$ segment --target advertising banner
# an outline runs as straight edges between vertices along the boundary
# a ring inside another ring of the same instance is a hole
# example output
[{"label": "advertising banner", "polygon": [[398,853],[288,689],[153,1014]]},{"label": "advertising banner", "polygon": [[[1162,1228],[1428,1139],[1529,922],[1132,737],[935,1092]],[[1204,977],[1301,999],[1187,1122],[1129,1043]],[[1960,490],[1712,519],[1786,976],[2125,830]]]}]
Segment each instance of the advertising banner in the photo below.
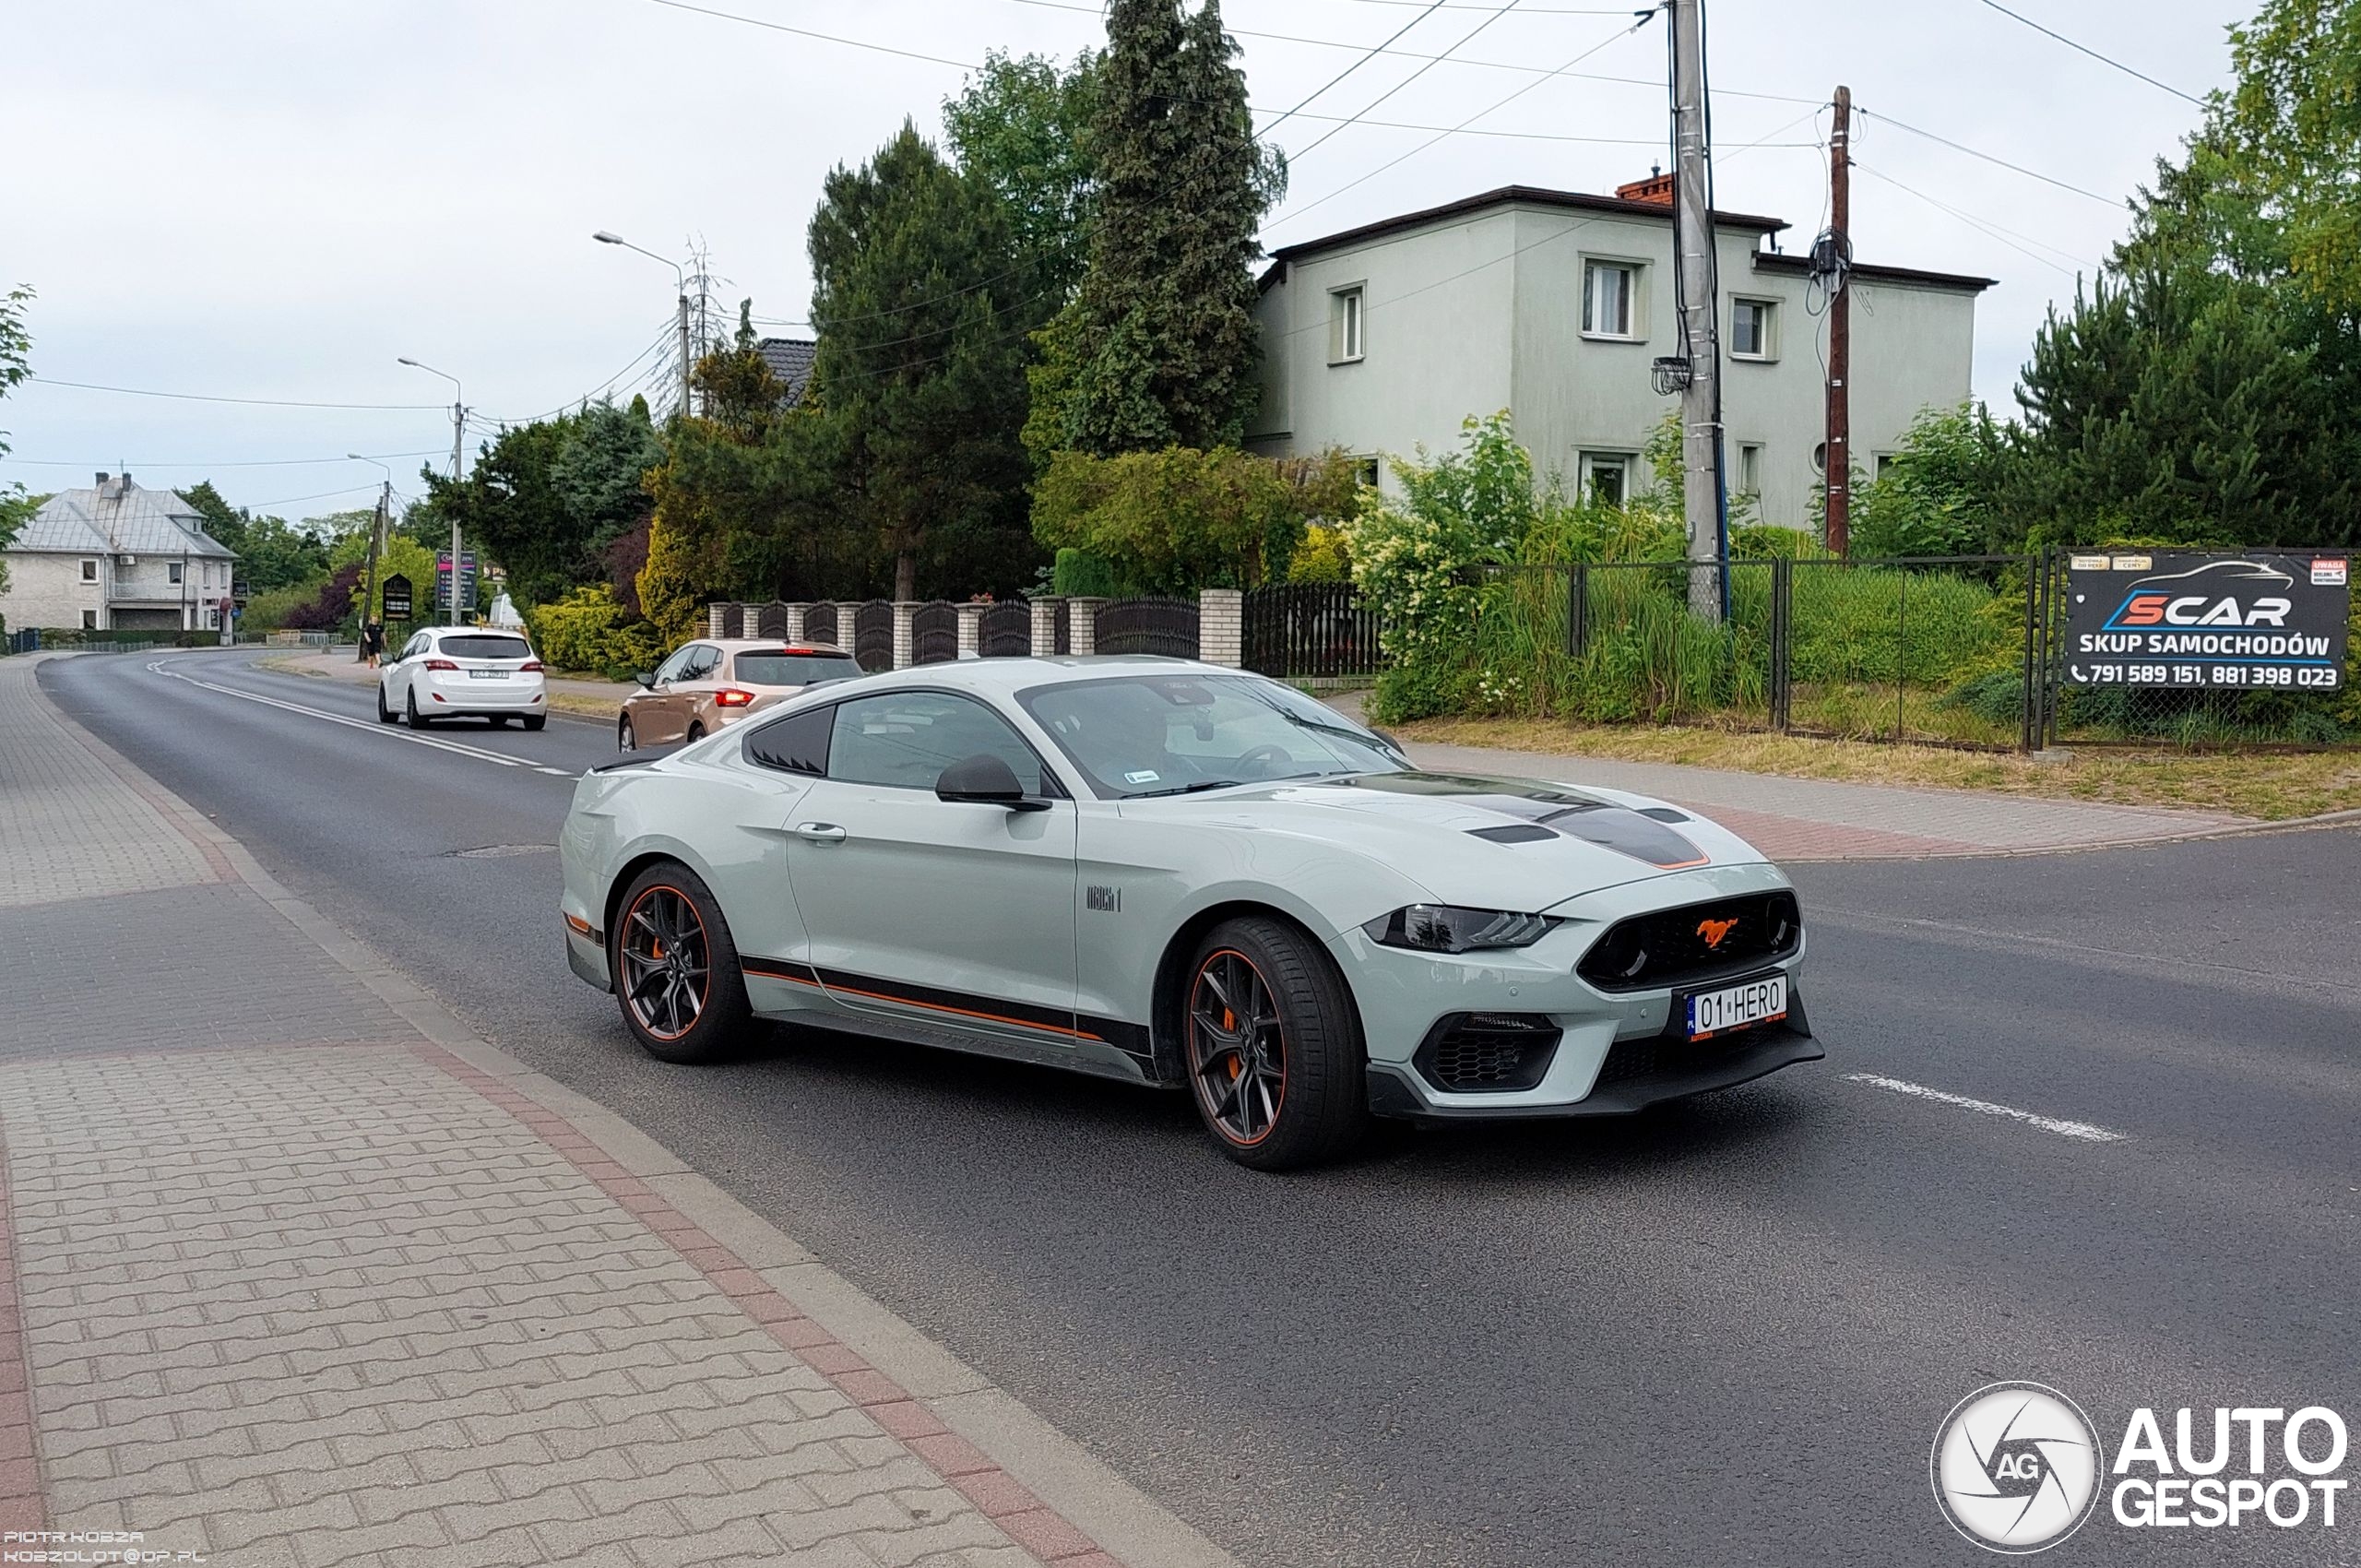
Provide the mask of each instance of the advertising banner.
[{"label": "advertising banner", "polygon": [[2071,554],[2069,561],[2064,672],[2067,685],[2329,692],[2343,685],[2350,600],[2348,560],[2342,552],[2154,552]]}]

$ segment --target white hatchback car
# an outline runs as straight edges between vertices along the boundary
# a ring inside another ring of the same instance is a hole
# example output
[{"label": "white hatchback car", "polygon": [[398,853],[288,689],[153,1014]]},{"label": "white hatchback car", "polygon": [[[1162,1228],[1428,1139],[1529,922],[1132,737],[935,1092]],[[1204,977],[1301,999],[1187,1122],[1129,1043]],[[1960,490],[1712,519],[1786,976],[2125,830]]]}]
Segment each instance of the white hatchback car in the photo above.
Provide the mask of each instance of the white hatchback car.
[{"label": "white hatchback car", "polygon": [[403,719],[414,730],[444,718],[481,717],[497,728],[518,717],[528,731],[545,727],[548,710],[543,667],[521,632],[447,625],[420,630],[380,670],[376,713],[381,723]]}]

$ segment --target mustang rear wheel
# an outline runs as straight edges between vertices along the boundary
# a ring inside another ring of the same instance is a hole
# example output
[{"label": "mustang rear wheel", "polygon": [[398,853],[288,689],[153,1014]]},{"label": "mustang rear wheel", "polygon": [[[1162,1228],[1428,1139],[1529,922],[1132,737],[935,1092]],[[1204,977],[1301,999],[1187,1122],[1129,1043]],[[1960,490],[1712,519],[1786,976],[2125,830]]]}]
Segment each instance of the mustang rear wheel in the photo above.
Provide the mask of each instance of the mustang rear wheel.
[{"label": "mustang rear wheel", "polygon": [[750,1012],[734,943],[710,889],[686,866],[664,861],[643,871],[625,890],[609,941],[614,988],[626,1026],[649,1054],[670,1063],[701,1063],[718,1059],[728,1050]]},{"label": "mustang rear wheel", "polygon": [[1250,1167],[1275,1170],[1313,1164],[1340,1154],[1362,1134],[1367,1120],[1364,1054],[1356,1015],[1342,978],[1314,940],[1289,924],[1265,917],[1227,921],[1209,933],[1192,958],[1183,1001],[1185,1050],[1192,1094],[1204,1123],[1228,1154]]}]

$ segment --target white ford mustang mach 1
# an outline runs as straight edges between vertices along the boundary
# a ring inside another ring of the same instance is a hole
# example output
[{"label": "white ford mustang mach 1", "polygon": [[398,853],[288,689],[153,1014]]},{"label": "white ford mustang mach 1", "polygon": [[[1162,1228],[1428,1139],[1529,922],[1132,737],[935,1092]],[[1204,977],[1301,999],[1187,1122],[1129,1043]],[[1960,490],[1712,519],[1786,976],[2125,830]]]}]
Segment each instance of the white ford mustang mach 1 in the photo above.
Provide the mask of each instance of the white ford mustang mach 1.
[{"label": "white ford mustang mach 1", "polygon": [[1572,785],[1419,772],[1392,742],[1277,682],[1180,659],[964,659],[830,684],[682,749],[610,763],[581,778],[562,837],[566,953],[581,978],[617,995],[625,1027],[656,1057],[691,1063],[720,1054],[751,1015],[1060,1065],[1148,1085],[1186,1086],[1216,1144],[1244,1164],[1283,1170],[1334,1157],[1375,1116],[1426,1120],[1620,1114],[1818,1058],[1798,991],[1804,935],[1792,885],[1745,841],[1689,812],[1643,797]]}]

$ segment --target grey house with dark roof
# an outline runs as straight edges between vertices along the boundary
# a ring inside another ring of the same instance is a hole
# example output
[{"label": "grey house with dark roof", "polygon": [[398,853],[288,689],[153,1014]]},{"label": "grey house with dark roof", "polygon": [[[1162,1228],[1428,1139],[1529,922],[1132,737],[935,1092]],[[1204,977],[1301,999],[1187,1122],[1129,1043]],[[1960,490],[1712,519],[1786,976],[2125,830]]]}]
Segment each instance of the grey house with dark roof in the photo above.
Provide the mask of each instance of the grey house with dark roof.
[{"label": "grey house with dark roof", "polygon": [[203,531],[201,516],[176,492],[141,489],[127,475],[97,474],[94,486],[60,492],[43,504],[5,551],[8,579],[0,608],[9,628],[152,629],[218,630],[220,604],[232,594],[235,553]]},{"label": "grey house with dark roof", "polygon": [[787,389],[786,402],[791,405],[801,401],[809,385],[817,345],[815,340],[780,338],[764,338],[757,342],[757,351],[772,374]]},{"label": "grey house with dark roof", "polygon": [[[1270,456],[1340,448],[1381,465],[1385,457],[1453,448],[1465,417],[1509,410],[1538,468],[1619,499],[1650,484],[1640,453],[1676,399],[1655,391],[1652,360],[1677,352],[1669,177],[1623,186],[1614,197],[1514,185],[1277,249],[1262,281],[1263,398],[1247,445]],[[1726,452],[1732,488],[1756,495],[1762,520],[1804,528],[1821,472],[1825,306],[1804,258],[1775,248],[1787,225],[1776,218],[1716,212]],[[1970,395],[1975,302],[1990,279],[1857,264],[1851,288],[1851,424],[1856,463],[1874,474],[1922,409],[1955,407]]]}]

